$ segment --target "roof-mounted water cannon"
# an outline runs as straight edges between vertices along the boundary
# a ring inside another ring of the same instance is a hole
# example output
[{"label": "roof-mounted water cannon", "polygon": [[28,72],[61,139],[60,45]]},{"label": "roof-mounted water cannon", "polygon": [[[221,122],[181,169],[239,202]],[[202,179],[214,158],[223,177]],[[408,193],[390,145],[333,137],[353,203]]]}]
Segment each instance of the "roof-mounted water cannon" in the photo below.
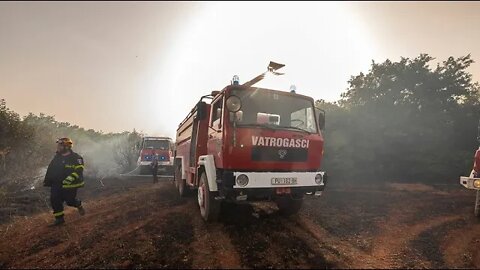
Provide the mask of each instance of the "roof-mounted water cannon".
[{"label": "roof-mounted water cannon", "polygon": [[275,75],[282,75],[286,74],[284,73],[275,72],[279,69],[280,69],[286,65],[282,64],[281,64],[270,61],[269,66],[268,65],[267,70]]},{"label": "roof-mounted water cannon", "polygon": [[286,73],[281,73],[276,71],[286,66],[284,64],[280,64],[272,61],[271,60],[267,68],[267,71],[257,76],[251,80],[247,82],[242,85],[243,86],[249,87],[252,86],[265,78],[266,74],[269,72],[275,75],[283,75]]}]

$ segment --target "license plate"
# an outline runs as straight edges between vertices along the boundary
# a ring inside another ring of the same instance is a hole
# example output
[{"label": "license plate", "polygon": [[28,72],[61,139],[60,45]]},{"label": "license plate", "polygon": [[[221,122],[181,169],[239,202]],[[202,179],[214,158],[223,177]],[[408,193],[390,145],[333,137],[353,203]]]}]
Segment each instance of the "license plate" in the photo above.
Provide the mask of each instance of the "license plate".
[{"label": "license plate", "polygon": [[297,178],[292,177],[290,178],[272,178],[271,181],[272,185],[296,185],[297,183]]}]

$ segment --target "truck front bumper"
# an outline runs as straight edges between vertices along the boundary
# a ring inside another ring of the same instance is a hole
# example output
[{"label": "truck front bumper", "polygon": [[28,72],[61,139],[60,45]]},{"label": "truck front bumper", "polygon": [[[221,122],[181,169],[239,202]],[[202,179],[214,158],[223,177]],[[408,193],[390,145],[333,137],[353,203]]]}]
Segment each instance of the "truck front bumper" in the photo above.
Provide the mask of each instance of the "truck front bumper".
[{"label": "truck front bumper", "polygon": [[[327,183],[327,174],[324,172],[243,172],[229,171],[224,173],[221,180],[216,182],[219,186],[220,194],[216,199],[232,199],[235,201],[249,201],[271,199],[280,196],[290,195],[297,197],[305,195],[311,195],[320,196]],[[249,181],[244,181],[246,177]]]},{"label": "truck front bumper", "polygon": [[473,176],[469,177],[461,176],[460,179],[460,184],[464,186],[465,188],[469,189],[480,190],[480,178],[474,178]]},{"label": "truck front bumper", "polygon": [[[160,166],[173,166],[173,161],[159,161],[158,164]],[[140,161],[138,164],[138,166],[150,166],[152,162],[153,161]]]},{"label": "truck front bumper", "polygon": [[245,189],[268,188],[299,188],[311,190],[323,190],[327,181],[325,172],[233,172],[235,182],[233,186],[234,189]]}]

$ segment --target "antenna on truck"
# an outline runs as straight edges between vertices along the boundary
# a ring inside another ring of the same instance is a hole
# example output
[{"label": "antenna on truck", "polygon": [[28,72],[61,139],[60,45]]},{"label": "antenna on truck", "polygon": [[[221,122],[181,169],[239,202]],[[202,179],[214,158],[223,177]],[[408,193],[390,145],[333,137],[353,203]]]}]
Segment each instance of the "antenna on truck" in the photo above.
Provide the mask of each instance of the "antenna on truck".
[{"label": "antenna on truck", "polygon": [[271,60],[267,68],[267,71],[257,76],[251,80],[247,82],[242,85],[243,86],[249,87],[255,84],[264,79],[266,74],[269,72],[270,72],[275,75],[283,75],[286,73],[280,73],[276,71],[286,66],[284,64],[280,64],[272,61]]}]

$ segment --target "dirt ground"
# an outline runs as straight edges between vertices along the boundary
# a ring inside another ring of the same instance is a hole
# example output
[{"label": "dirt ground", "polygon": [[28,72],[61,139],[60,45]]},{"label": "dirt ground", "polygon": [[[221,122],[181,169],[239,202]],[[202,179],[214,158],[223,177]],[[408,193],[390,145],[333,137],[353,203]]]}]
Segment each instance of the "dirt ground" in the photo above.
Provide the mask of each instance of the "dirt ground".
[{"label": "dirt ground", "polygon": [[46,210],[45,191],[36,191],[38,207],[19,213],[12,210],[29,199],[21,196],[7,207],[11,217],[0,225],[0,268],[480,268],[480,220],[473,216],[474,193],[455,184],[448,186],[428,186],[421,184],[393,184],[378,186],[349,186],[331,182],[320,198],[308,197],[299,215],[287,218],[280,216],[276,207],[269,203],[224,205],[221,220],[213,224],[206,224],[201,220],[195,196],[180,199],[168,178],[155,185],[148,182],[149,179],[127,179],[111,178],[92,185],[79,193],[85,200],[86,216],[79,216],[75,209],[67,209],[65,226],[54,228],[46,226],[52,221],[51,212]]}]

